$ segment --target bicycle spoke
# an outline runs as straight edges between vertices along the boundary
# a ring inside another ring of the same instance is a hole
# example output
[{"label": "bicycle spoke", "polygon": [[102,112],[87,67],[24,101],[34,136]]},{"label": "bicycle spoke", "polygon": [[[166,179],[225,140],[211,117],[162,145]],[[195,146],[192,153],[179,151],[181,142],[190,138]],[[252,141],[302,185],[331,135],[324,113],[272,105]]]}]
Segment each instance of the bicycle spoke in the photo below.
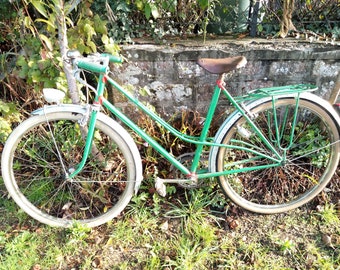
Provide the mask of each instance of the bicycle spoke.
[{"label": "bicycle spoke", "polygon": [[[253,149],[265,153],[270,157],[270,149],[264,145],[257,135],[252,132],[250,136],[244,137],[238,131],[237,126],[242,126],[248,130],[252,130],[242,116],[226,133],[223,143],[227,144],[242,143],[247,149],[221,149],[217,160],[221,162],[217,164],[218,168],[229,169],[234,169],[238,167],[240,172],[232,175],[220,177],[221,187],[235,202],[252,211],[271,213],[284,211],[298,206],[314,197],[330,179],[336,167],[339,156],[338,132],[334,123],[329,114],[316,104],[308,101],[300,101],[298,109],[295,99],[283,98],[274,102],[274,109],[271,100],[257,107],[252,112],[256,117],[252,120],[260,129],[265,138],[270,141],[283,158],[273,168],[273,161],[262,155],[252,156],[256,152],[249,152]],[[248,167],[257,168],[252,171],[247,170]]]},{"label": "bicycle spoke", "polygon": [[38,121],[22,132],[22,134],[15,137],[14,151],[9,154],[11,159],[10,168],[11,172],[5,177],[9,187],[15,190],[12,194],[14,198],[23,209],[36,218],[48,224],[62,226],[69,226],[73,220],[78,220],[92,226],[100,224],[119,214],[129,201],[133,193],[135,182],[135,162],[130,151],[130,145],[124,141],[128,135],[120,136],[113,128],[105,123],[99,122],[94,138],[93,143],[99,151],[100,157],[91,153],[86,161],[85,166],[74,178],[69,178],[68,173],[78,166],[82,158],[82,153],[85,146],[85,142],[81,134],[78,122],[82,115],[63,112],[34,118],[26,121]]}]

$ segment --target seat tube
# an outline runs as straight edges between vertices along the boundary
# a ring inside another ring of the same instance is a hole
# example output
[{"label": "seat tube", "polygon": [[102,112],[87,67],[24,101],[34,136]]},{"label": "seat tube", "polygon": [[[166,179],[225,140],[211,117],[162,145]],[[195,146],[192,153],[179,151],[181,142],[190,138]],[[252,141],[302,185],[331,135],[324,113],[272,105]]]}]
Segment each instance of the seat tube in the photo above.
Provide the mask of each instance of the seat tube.
[{"label": "seat tube", "polygon": [[[213,94],[204,124],[199,140],[200,142],[204,142],[206,140],[210,127],[217,105],[221,91],[221,90],[217,82],[217,85],[215,86]],[[191,168],[191,172],[196,172],[200,159],[203,149],[204,144],[198,144],[196,147],[195,153]],[[218,82],[220,82],[222,78],[220,78]]]}]

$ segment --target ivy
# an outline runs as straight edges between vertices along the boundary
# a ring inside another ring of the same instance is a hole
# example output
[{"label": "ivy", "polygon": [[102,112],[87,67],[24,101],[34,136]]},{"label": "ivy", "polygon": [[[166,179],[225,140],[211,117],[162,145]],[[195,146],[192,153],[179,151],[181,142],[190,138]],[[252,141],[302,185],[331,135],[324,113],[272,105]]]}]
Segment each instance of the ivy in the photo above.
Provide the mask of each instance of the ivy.
[{"label": "ivy", "polygon": [[17,109],[15,104],[13,103],[7,103],[2,100],[0,100],[0,142],[3,143],[5,142],[9,134],[11,133],[12,129],[11,127],[13,122],[19,122],[20,120],[20,114]]},{"label": "ivy", "polygon": [[99,0],[94,3],[94,10],[99,14],[105,15],[102,11],[105,4],[107,12],[109,24],[109,36],[119,43],[132,43],[134,38],[139,38],[145,36],[149,36],[159,43],[163,42],[166,36],[173,35],[190,34],[196,31],[200,31],[206,34],[206,27],[207,23],[214,15],[213,9],[220,0],[186,0],[182,1],[172,0],[143,0],[127,1],[123,0],[111,1]]},{"label": "ivy", "polygon": [[[54,6],[58,1],[53,1],[27,0],[20,13],[19,20],[21,20],[26,28],[29,32],[25,34],[25,39],[20,41],[20,46],[24,49],[24,53],[19,55],[16,62],[17,69],[16,73],[20,78],[25,80],[27,85],[38,91],[45,87],[53,87],[58,88],[67,92],[68,86],[62,68],[63,63],[58,46],[57,33],[57,12]],[[82,53],[87,54],[96,53],[98,49],[109,53],[116,54],[119,48],[112,38],[108,37],[107,21],[103,20],[98,14],[94,15],[90,11],[90,2],[85,0],[78,10],[70,13],[66,20],[69,26],[68,35],[69,47],[72,49],[77,49]],[[31,5],[41,16],[34,20],[28,12],[27,7]],[[64,11],[67,12],[66,6]]]}]

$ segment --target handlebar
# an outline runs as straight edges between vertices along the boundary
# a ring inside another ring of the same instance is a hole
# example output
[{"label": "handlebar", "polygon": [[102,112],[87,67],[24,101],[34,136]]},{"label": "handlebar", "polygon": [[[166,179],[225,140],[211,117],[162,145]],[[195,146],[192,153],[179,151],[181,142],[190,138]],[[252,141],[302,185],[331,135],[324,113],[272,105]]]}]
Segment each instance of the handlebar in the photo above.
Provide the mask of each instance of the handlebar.
[{"label": "handlebar", "polygon": [[123,58],[119,56],[115,56],[111,54],[107,53],[102,53],[101,56],[104,57],[109,57],[109,61],[112,63],[123,63]]},{"label": "handlebar", "polygon": [[104,73],[108,72],[108,66],[107,64],[105,65],[94,63],[85,59],[87,60],[75,60],[74,63],[76,66],[82,69],[88,70],[88,71],[100,73]]},{"label": "handlebar", "polygon": [[92,72],[101,73],[107,73],[109,69],[109,63],[121,63],[123,62],[123,58],[119,56],[115,56],[108,53],[96,54],[90,55],[86,57],[83,57],[78,51],[72,50],[68,52],[67,53],[67,57],[71,60],[72,64],[81,69],[84,69]]}]

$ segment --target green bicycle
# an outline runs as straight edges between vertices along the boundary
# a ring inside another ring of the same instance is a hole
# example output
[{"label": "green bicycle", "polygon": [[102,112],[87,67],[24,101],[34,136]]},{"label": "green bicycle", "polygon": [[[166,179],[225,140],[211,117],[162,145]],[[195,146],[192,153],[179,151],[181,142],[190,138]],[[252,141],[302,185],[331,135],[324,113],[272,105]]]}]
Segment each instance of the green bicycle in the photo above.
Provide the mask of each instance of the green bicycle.
[{"label": "green bicycle", "polygon": [[[195,186],[206,179],[217,177],[223,191],[237,204],[250,211],[267,214],[283,212],[303,205],[316,196],[330,181],[338,165],[340,148],[339,137],[340,130],[338,114],[328,102],[311,93],[317,87],[305,84],[256,89],[243,96],[232,97],[225,87],[224,77],[228,72],[245,66],[247,60],[241,56],[219,59],[199,59],[198,64],[208,72],[219,74],[201,134],[197,137],[183,134],[153,112],[110,77],[109,63],[121,63],[123,59],[107,54],[99,54],[83,57],[76,51],[69,51],[67,56],[68,64],[73,66],[75,77],[81,82],[86,83],[80,74],[84,70],[99,74],[97,88],[89,86],[95,94],[93,102],[83,105],[61,104],[62,93],[55,89],[45,89],[45,100],[58,103],[45,106],[33,112],[31,116],[16,127],[8,139],[2,153],[2,175],[9,194],[25,212],[40,222],[53,226],[69,227],[76,221],[91,227],[100,225],[118,216],[138,190],[143,178],[142,161],[136,144],[126,129],[110,117],[100,111],[103,106],[169,161],[178,172],[175,179],[155,179],[156,189],[165,196],[165,183],[177,183],[187,186]],[[110,84],[140,110],[180,139],[196,146],[195,152],[183,158],[176,158],[144,131],[118,108],[103,97],[106,84]],[[219,99],[223,94],[235,109],[222,124],[214,137],[209,137],[208,133]],[[201,160],[208,150],[208,161]]]}]

